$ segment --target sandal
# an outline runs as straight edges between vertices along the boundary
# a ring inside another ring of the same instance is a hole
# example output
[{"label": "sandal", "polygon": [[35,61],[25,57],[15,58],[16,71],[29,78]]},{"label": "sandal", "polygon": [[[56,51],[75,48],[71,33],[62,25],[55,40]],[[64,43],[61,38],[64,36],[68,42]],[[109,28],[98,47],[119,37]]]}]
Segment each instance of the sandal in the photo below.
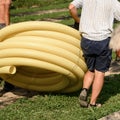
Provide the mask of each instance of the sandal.
[{"label": "sandal", "polygon": [[89,104],[88,107],[94,107],[98,108],[102,106],[100,103],[95,103],[97,104],[92,105],[94,104]]}]

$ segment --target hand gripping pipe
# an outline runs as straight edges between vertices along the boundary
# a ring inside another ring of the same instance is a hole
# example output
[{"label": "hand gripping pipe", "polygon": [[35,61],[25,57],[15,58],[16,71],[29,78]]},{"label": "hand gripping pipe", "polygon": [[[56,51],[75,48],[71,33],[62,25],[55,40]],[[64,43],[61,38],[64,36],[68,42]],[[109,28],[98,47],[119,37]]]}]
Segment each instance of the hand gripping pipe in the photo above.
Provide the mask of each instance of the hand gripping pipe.
[{"label": "hand gripping pipe", "polygon": [[30,21],[26,22],[22,22],[10,25],[0,30],[0,77],[1,77],[6,81],[16,86],[27,89],[39,91],[44,92],[60,92],[65,93],[74,92],[78,90],[82,87],[83,76],[87,69],[86,65],[82,56],[82,51],[80,47],[80,33],[76,30],[68,26],[58,23],[51,22],[45,21]]}]

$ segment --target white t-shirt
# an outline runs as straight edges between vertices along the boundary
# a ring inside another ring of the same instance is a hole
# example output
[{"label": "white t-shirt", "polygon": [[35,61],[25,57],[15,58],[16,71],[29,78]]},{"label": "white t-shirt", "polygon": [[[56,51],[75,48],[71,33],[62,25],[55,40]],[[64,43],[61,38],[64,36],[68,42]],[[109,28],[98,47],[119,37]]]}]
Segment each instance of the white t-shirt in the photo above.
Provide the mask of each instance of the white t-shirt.
[{"label": "white t-shirt", "polygon": [[77,8],[82,8],[80,19],[80,22],[79,29],[83,36],[84,37],[91,40],[100,41],[107,38],[108,37],[110,37],[113,30],[113,26],[114,18],[120,21],[120,2],[119,2],[116,0],[72,0],[74,1],[70,3],[72,4]]}]

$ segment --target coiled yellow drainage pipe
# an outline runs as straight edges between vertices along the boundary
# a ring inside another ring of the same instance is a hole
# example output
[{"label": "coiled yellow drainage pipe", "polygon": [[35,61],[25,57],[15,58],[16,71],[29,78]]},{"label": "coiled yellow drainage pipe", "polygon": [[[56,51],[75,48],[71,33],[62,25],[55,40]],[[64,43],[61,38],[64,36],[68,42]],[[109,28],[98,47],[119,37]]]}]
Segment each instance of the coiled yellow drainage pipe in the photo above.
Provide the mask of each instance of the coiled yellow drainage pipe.
[{"label": "coiled yellow drainage pipe", "polygon": [[27,89],[48,92],[63,92],[65,93],[72,92],[76,91],[80,89],[82,85],[83,76],[87,69],[86,65],[82,56],[82,51],[80,47],[80,35],[78,31],[72,28],[62,24],[44,21],[30,21],[26,22],[23,22],[10,25],[0,30],[0,77],[12,84]]}]

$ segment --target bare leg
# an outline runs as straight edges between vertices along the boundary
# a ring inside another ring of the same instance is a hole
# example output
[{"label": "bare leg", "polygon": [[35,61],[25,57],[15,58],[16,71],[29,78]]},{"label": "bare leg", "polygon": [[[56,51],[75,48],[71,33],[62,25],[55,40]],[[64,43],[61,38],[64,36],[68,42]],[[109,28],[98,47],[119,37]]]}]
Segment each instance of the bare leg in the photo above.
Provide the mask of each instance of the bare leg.
[{"label": "bare leg", "polygon": [[94,72],[88,71],[87,71],[84,77],[83,86],[83,88],[89,89],[93,81],[94,77]]},{"label": "bare leg", "polygon": [[93,83],[92,89],[92,93],[90,103],[91,104],[93,105],[96,104],[97,99],[100,93],[103,86],[104,81],[104,77],[105,73],[95,70],[95,77]]},{"label": "bare leg", "polygon": [[84,107],[88,107],[87,97],[88,95],[87,91],[91,85],[93,81],[94,77],[94,72],[87,71],[84,77],[83,85],[83,89],[82,90],[79,97],[80,102],[80,106]]}]

